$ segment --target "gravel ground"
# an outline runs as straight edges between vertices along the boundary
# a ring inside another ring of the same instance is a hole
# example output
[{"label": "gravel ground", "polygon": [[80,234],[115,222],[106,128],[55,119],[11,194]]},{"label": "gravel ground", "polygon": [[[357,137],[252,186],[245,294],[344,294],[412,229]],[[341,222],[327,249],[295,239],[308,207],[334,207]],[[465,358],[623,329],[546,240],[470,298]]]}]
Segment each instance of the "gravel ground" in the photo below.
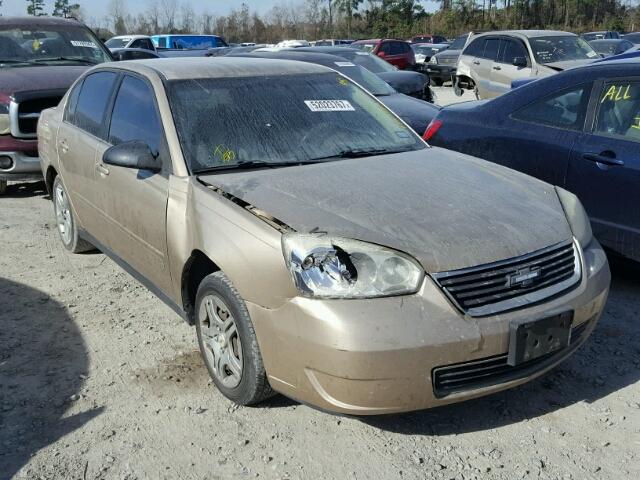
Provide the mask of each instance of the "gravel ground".
[{"label": "gravel ground", "polygon": [[39,183],[11,186],[6,197],[0,198],[0,414],[0,479],[242,479],[246,478],[285,479],[636,479],[640,478],[640,342],[638,267],[631,264],[615,264],[613,286],[606,312],[592,337],[578,352],[553,372],[520,388],[460,404],[411,414],[359,419],[326,414],[279,396],[258,407],[238,408],[215,391],[198,354],[195,331],[101,253],[70,255],[61,247],[53,221],[52,206]]}]

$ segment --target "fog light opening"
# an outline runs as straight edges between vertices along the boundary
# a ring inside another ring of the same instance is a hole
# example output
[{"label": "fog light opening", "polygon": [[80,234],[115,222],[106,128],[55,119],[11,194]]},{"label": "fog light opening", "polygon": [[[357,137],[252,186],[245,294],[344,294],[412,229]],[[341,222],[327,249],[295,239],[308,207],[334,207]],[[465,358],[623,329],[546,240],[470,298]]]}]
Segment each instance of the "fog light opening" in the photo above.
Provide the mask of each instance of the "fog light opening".
[{"label": "fog light opening", "polygon": [[8,170],[12,168],[14,164],[13,160],[11,157],[7,156],[0,156],[0,169],[4,170]]}]

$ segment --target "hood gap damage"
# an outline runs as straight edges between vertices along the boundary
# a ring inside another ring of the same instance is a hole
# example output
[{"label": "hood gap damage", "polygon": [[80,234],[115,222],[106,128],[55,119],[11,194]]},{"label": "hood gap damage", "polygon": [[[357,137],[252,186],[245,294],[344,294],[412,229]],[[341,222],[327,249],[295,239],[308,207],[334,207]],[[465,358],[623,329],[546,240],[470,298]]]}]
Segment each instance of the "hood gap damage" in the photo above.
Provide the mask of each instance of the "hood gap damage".
[{"label": "hood gap damage", "polygon": [[201,181],[206,187],[248,211],[282,233],[295,232],[295,230],[285,223],[278,219],[259,209],[253,205],[215,186],[206,183]]}]

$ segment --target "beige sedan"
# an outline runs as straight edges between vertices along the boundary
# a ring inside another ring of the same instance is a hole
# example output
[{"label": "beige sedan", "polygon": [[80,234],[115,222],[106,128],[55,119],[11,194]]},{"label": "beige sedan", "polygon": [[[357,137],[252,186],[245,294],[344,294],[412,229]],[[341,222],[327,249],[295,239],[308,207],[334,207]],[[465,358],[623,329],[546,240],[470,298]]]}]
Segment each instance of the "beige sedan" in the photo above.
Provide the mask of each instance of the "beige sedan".
[{"label": "beige sedan", "polygon": [[62,244],[72,253],[99,247],[195,327],[204,362],[220,392],[242,405],[260,402],[276,392],[331,411],[355,414],[376,414],[421,409],[472,398],[521,384],[552,368],[578,348],[594,329],[607,298],[610,276],[606,257],[591,232],[588,220],[577,198],[565,191],[503,167],[425,144],[409,127],[362,88],[331,69],[302,62],[238,58],[198,59],[184,58],[126,62],[92,68],[78,80],[56,108],[43,111],[38,128],[42,167],[52,199]]}]

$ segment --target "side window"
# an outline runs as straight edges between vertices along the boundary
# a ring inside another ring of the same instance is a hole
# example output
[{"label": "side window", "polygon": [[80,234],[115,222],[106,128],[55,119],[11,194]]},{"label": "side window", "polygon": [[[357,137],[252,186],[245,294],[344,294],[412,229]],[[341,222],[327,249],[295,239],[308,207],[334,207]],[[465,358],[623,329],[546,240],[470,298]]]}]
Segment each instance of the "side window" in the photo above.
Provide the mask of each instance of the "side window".
[{"label": "side window", "polygon": [[528,56],[525,47],[519,42],[515,40],[503,39],[502,42],[502,48],[499,60],[498,61],[506,64],[513,65],[513,62],[516,57],[523,57],[528,59]]},{"label": "side window", "polygon": [[73,123],[78,127],[96,136],[100,136],[106,109],[109,101],[112,88],[117,76],[115,73],[103,71],[89,75],[84,80],[82,88],[78,100]]},{"label": "side window", "polygon": [[635,142],[640,142],[640,82],[621,81],[608,83],[603,86],[598,103],[598,109],[594,134],[599,134],[617,136]]},{"label": "side window", "polygon": [[390,42],[390,55],[400,55],[404,53],[403,45],[399,42]]},{"label": "side window", "polygon": [[73,90],[69,94],[65,108],[63,120],[70,123],[74,123],[75,110],[76,110],[78,99],[83,84],[82,80],[74,86]]},{"label": "side window", "polygon": [[152,42],[148,39],[143,39],[142,41],[142,45],[140,48],[146,49],[149,50],[154,50],[154,48]]},{"label": "side window", "polygon": [[126,75],[121,84],[115,101],[110,123],[109,142],[114,145],[134,140],[145,141],[155,155],[159,152],[162,127],[158,115],[154,100],[155,94],[149,85],[140,79]]},{"label": "side window", "polygon": [[167,44],[167,40],[166,37],[159,37],[158,40],[158,47],[161,48],[166,48]]},{"label": "side window", "polygon": [[129,48],[143,48],[142,46],[142,42],[144,42],[140,39],[133,41]]},{"label": "side window", "polygon": [[576,130],[581,130],[583,127],[591,88],[591,84],[584,84],[577,87],[573,87],[553,94],[529,104],[512,114],[512,117],[523,121],[547,125],[553,127]]},{"label": "side window", "polygon": [[497,60],[499,46],[500,44],[500,40],[496,38],[489,38],[486,42],[483,54],[481,56],[486,59],[491,60]]},{"label": "side window", "polygon": [[383,52],[388,55],[391,54],[391,43],[389,42],[385,42],[380,45],[379,52]]},{"label": "side window", "polygon": [[484,38],[480,38],[470,42],[468,46],[464,49],[463,54],[473,56],[482,56],[486,39]]}]

